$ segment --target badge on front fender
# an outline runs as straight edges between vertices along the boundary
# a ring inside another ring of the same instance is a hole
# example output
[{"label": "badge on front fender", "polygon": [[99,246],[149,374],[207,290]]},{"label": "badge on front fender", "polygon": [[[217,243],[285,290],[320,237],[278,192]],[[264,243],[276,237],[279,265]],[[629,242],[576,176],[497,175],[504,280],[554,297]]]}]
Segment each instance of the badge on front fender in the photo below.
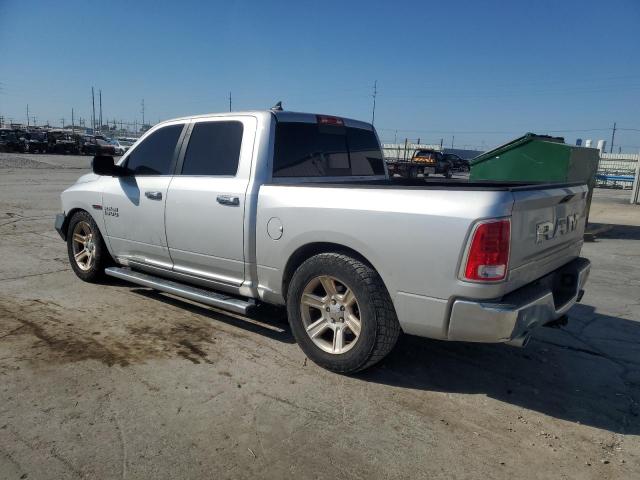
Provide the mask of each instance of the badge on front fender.
[{"label": "badge on front fender", "polygon": [[105,207],[104,212],[105,216],[108,216],[119,217],[118,207]]}]

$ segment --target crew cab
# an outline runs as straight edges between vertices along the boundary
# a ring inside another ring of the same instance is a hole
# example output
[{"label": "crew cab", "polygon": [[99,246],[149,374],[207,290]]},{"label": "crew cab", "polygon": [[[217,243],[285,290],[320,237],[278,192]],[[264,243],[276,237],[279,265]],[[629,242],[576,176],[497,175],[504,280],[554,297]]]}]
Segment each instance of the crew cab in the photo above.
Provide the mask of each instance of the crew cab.
[{"label": "crew cab", "polygon": [[390,179],[373,125],[346,118],[275,110],[195,116],[166,121],[153,127],[115,164],[113,157],[95,156],[92,173],[85,175],[61,194],[63,212],[56,217],[55,228],[66,242],[70,264],[78,277],[92,283],[107,275],[244,315],[260,303],[286,305],[292,333],[306,355],[321,366],[340,373],[360,371],[378,362],[392,350],[401,332],[443,340],[524,344],[535,327],[562,320],[569,308],[581,298],[590,267],[589,261],[580,257],[585,220],[587,185],[472,182],[466,180]]}]

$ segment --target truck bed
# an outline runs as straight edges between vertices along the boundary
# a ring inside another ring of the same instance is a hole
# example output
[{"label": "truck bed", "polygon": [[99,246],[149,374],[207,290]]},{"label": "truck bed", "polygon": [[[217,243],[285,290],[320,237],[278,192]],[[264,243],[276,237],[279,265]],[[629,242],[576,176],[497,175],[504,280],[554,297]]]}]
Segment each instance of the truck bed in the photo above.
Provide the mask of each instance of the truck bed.
[{"label": "truck bed", "polygon": [[356,187],[364,188],[396,189],[400,188],[424,190],[437,190],[441,189],[489,191],[514,191],[541,190],[551,188],[560,188],[580,186],[582,182],[562,183],[532,182],[519,182],[473,181],[466,179],[422,178],[411,179],[396,177],[387,179],[363,180],[345,178],[338,181],[334,179],[327,180],[319,179],[307,180],[298,178],[296,182],[291,182],[291,179],[276,179],[264,185],[279,185],[313,187],[350,188]]}]

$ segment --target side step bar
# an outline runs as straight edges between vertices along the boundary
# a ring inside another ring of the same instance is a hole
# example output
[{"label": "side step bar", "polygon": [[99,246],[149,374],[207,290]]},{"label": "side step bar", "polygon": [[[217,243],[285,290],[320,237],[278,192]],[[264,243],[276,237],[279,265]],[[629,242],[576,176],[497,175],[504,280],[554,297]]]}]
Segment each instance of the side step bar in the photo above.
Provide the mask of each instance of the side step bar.
[{"label": "side step bar", "polygon": [[240,314],[247,314],[250,308],[255,307],[255,301],[242,299],[180,283],[155,276],[131,270],[127,268],[114,267],[110,267],[105,269],[106,274],[123,280],[181,297],[194,301]]}]

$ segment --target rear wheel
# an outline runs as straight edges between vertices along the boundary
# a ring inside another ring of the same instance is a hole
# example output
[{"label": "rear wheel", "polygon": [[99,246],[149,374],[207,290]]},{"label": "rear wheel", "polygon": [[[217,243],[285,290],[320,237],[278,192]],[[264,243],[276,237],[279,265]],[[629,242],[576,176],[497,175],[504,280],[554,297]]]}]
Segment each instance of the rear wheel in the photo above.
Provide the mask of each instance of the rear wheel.
[{"label": "rear wheel", "polygon": [[323,253],[308,259],[296,271],[291,280],[287,301],[288,315],[293,334],[301,348],[309,358],[320,366],[339,373],[353,373],[367,368],[378,362],[392,350],[401,332],[392,302],[380,277],[370,266],[359,260],[340,253]]},{"label": "rear wheel", "polygon": [[67,233],[67,245],[69,261],[75,274],[82,280],[93,283],[101,280],[104,276],[104,268],[109,265],[112,261],[99,230],[91,215],[85,211],[79,211],[74,214],[69,221]]}]

